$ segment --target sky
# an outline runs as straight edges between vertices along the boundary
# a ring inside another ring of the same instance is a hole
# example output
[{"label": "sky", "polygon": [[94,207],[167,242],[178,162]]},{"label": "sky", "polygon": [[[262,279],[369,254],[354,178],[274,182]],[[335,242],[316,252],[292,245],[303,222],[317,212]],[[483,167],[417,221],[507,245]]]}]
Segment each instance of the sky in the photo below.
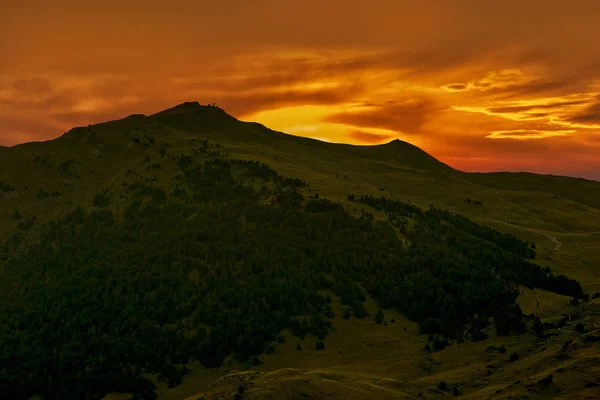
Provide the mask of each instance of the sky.
[{"label": "sky", "polygon": [[275,130],[332,142],[379,145],[397,138],[417,145],[445,163],[465,171],[524,171],[600,179],[600,1],[594,0],[454,0],[284,0],[182,0],[162,1],[0,0],[0,146],[56,138],[73,127],[126,117],[133,113],[151,114],[186,101],[213,102],[238,119],[259,122]]}]

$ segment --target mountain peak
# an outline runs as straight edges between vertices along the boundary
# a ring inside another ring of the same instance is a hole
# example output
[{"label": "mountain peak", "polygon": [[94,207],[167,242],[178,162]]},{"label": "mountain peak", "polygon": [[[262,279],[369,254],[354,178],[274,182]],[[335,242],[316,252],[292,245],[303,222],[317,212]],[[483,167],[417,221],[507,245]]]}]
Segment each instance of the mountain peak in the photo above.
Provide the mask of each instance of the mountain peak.
[{"label": "mountain peak", "polygon": [[188,101],[167,109],[159,112],[153,115],[160,115],[179,114],[202,111],[205,110],[223,110],[214,103],[205,105],[201,105],[198,101]]},{"label": "mountain peak", "polygon": [[407,142],[396,138],[387,143],[383,144],[386,145],[396,146],[401,145],[408,145],[413,147],[417,147]]},{"label": "mountain peak", "polygon": [[198,101],[187,101],[189,102],[185,102],[174,107],[175,108],[197,108],[202,107],[199,103]]}]

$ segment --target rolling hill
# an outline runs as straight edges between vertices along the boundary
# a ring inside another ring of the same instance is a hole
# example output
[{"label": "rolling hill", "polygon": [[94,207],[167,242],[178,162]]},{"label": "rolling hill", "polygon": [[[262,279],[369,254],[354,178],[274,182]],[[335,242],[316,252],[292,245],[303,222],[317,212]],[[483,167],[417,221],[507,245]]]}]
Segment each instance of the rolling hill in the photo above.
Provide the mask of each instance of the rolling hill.
[{"label": "rolling hill", "polygon": [[[26,398],[40,393],[51,399],[71,392],[75,397],[100,398],[110,392],[133,393],[138,398],[153,398],[154,383],[160,398],[442,398],[454,394],[467,398],[585,398],[598,391],[600,368],[596,355],[598,300],[583,294],[600,291],[600,182],[563,177],[505,173],[465,173],[449,167],[413,145],[397,140],[376,147],[333,144],[274,131],[256,123],[239,121],[220,108],[188,102],[150,116],[135,115],[116,121],[76,128],[51,141],[0,148],[0,275],[2,282],[0,388],[10,398]],[[380,309],[382,324],[372,321]],[[115,393],[107,398],[129,398]],[[520,360],[508,359],[515,352]]]}]

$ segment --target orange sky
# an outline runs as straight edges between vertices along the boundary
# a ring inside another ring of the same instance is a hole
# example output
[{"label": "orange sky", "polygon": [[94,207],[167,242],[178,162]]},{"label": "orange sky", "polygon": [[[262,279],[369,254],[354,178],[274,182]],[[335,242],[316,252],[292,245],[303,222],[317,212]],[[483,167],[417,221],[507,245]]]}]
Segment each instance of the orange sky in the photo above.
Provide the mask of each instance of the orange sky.
[{"label": "orange sky", "polygon": [[292,0],[146,1],[4,0],[0,4],[0,146],[53,138],[75,126],[124,117],[132,113],[149,114],[188,100],[216,103],[239,119],[257,121],[277,130],[330,141],[362,144],[387,142],[396,137],[416,144],[451,166],[468,171],[523,170],[600,179],[600,0],[503,0],[422,0]]}]

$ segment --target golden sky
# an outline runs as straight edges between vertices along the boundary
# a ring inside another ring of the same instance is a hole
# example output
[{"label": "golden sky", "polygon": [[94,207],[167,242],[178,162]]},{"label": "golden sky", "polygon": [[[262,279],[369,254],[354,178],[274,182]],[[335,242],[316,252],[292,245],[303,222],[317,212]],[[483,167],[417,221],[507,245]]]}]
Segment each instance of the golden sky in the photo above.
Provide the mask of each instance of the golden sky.
[{"label": "golden sky", "polygon": [[469,171],[530,171],[600,179],[600,1],[596,0],[488,0],[221,0],[217,1],[189,0],[156,1],[4,0],[0,1],[0,146],[57,137],[74,126],[121,118],[133,113],[150,114],[186,101],[215,102],[236,118],[260,122],[273,129],[328,141],[361,144],[385,143],[395,138],[412,142],[453,167]]}]

